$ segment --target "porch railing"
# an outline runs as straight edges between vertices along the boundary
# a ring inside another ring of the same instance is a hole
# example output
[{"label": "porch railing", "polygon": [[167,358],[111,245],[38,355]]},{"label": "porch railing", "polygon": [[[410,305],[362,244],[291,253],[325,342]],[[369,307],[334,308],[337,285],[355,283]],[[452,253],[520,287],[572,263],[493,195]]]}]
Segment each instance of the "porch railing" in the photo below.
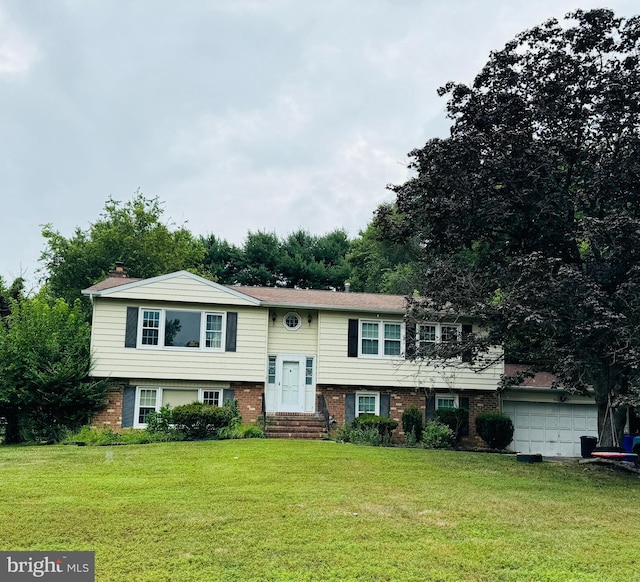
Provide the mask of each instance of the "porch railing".
[{"label": "porch railing", "polygon": [[331,429],[330,422],[330,417],[327,405],[326,400],[323,394],[317,394],[317,412],[321,417],[323,419],[326,430],[329,434]]}]

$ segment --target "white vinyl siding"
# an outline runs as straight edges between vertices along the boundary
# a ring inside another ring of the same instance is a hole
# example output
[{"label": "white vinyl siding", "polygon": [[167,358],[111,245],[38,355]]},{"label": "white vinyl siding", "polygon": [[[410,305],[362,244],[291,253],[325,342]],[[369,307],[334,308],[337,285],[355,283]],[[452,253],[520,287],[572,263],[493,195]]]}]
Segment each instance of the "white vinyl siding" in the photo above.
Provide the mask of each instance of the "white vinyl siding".
[{"label": "white vinyl siding", "polygon": [[224,286],[200,278],[190,273],[182,272],[175,274],[166,275],[147,280],[145,284],[131,287],[126,285],[108,291],[106,296],[112,299],[119,299],[132,300],[141,303],[154,301],[199,304],[245,306],[256,306],[260,303],[255,299],[243,296]]},{"label": "white vinyl siding", "polygon": [[286,315],[291,313],[291,311],[282,309],[275,310],[276,316],[276,321],[274,322],[270,319],[265,308],[263,316],[268,319],[268,329],[267,352],[271,354],[282,353],[292,353],[315,354],[318,348],[318,333],[317,316],[313,311],[311,324],[308,323],[308,316],[309,312],[305,310],[296,311],[300,318],[300,325],[298,329],[288,329],[283,322]]},{"label": "white vinyl siding", "polygon": [[[128,379],[133,378],[197,381],[236,381],[263,382],[266,354],[267,320],[262,309],[237,307],[232,308],[238,315],[236,351],[232,352],[185,348],[162,349],[156,348],[135,349],[124,347],[127,306],[132,306],[132,302],[118,301],[100,297],[94,299],[94,309],[92,341],[92,353],[94,357],[93,376]],[[196,305],[193,309],[210,313],[210,306]],[[178,309],[182,306],[168,304],[161,307],[168,309]],[[155,306],[145,305],[143,309],[153,311]],[[225,311],[230,310],[229,306],[221,306]]]},{"label": "white vinyl siding", "polygon": [[[416,389],[453,386],[462,390],[496,390],[504,367],[501,362],[476,372],[459,362],[457,366],[419,364],[396,357],[348,357],[348,319],[360,319],[371,322],[371,318],[363,318],[356,312],[327,311],[319,313],[318,350],[316,381],[317,385],[330,384],[365,387],[393,386]],[[388,322],[390,316],[383,319]]]}]

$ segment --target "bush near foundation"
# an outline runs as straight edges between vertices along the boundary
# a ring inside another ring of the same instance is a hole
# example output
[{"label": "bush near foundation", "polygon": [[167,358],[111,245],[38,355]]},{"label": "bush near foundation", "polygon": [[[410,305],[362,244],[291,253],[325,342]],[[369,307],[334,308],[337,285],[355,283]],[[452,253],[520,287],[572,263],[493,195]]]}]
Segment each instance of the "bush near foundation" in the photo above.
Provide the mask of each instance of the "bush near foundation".
[{"label": "bush near foundation", "polygon": [[440,408],[435,411],[436,420],[449,427],[453,431],[455,442],[460,440],[462,428],[468,425],[469,417],[469,411],[462,408],[450,408]]},{"label": "bush near foundation", "polygon": [[175,429],[182,433],[188,440],[211,438],[216,438],[220,430],[239,422],[236,407],[227,405],[220,407],[198,402],[185,405],[177,406],[172,410],[172,421]]},{"label": "bush near foundation", "polygon": [[502,450],[506,449],[513,439],[514,429],[513,423],[507,415],[500,413],[484,413],[476,416],[476,429],[479,435],[487,444],[490,448]]},{"label": "bush near foundation", "polygon": [[361,429],[365,430],[370,429],[375,429],[383,439],[391,439],[391,434],[398,426],[398,422],[392,418],[374,415],[372,414],[362,414],[354,419],[352,422],[352,427],[356,429]]},{"label": "bush near foundation", "polygon": [[402,422],[403,430],[405,434],[405,438],[408,444],[413,445],[418,444],[422,440],[423,430],[424,429],[422,412],[416,407],[410,407],[405,410],[402,415]]}]

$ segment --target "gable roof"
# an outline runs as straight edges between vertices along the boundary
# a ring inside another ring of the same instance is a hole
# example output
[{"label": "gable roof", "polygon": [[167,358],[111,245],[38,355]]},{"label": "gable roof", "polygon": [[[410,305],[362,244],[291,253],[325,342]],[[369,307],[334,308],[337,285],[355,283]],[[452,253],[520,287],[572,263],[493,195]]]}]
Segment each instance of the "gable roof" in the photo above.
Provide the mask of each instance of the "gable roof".
[{"label": "gable roof", "polygon": [[276,287],[258,287],[234,286],[230,288],[260,300],[264,306],[273,307],[322,308],[337,310],[342,309],[365,311],[378,311],[390,313],[404,313],[406,304],[405,296],[398,295],[389,295],[366,293],[341,292],[322,290],[280,288]]},{"label": "gable roof", "polygon": [[118,276],[112,276],[82,291],[84,295],[103,297],[107,296],[122,297],[129,291],[137,291],[137,297],[143,287],[183,277],[196,281],[213,290],[224,292],[237,298],[242,298],[253,304],[268,307],[366,311],[403,314],[405,310],[406,300],[404,296],[367,293],[338,292],[334,291],[269,287],[237,286],[221,285],[185,271],[180,271],[152,278],[142,279]]},{"label": "gable roof", "polygon": [[247,303],[253,305],[260,305],[259,300],[241,293],[228,286],[221,285],[185,270],[145,279],[140,279],[118,276],[112,276],[82,291],[82,294],[92,297],[106,297],[111,296],[115,298],[143,300],[144,299],[163,300],[168,289],[172,288],[174,299],[180,301],[205,303],[217,296],[218,302],[223,298],[234,303]]}]

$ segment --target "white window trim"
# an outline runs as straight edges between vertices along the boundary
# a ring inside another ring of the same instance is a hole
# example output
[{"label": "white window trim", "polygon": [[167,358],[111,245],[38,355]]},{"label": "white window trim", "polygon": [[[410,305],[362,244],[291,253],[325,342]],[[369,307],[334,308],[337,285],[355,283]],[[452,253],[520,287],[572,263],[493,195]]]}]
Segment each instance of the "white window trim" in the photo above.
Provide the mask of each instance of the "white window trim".
[{"label": "white window trim", "polygon": [[[284,328],[288,331],[295,331],[301,328],[302,322],[300,315],[297,312],[291,311],[286,313],[282,319],[282,324]],[[289,316],[295,316],[298,322],[295,327],[291,327],[287,325],[286,321]]]},{"label": "white window trim", "polygon": [[359,405],[359,397],[363,396],[368,397],[375,397],[375,410],[373,414],[380,416],[380,392],[363,391],[359,391],[355,393],[355,418],[365,413],[360,413],[358,403]]},{"label": "white window trim", "polygon": [[223,401],[224,395],[222,388],[198,388],[198,402],[204,402],[204,392],[218,392],[219,394],[218,400],[219,404],[218,405],[219,407],[223,405]]},{"label": "white window trim", "polygon": [[133,428],[146,428],[148,423],[141,423],[137,420],[139,419],[141,390],[156,390],[156,397],[155,412],[158,412],[160,410],[162,401],[162,388],[154,386],[137,386],[136,389],[135,402],[134,409]]},{"label": "white window trim", "polygon": [[[435,326],[435,345],[440,344],[442,340],[442,327],[454,327],[457,329],[458,341],[462,341],[462,324],[442,322],[426,322],[417,324],[416,331],[416,349],[420,355],[420,345],[422,340],[420,338],[420,327]],[[457,357],[461,359],[461,356]]]},{"label": "white window trim", "polygon": [[454,408],[459,408],[459,396],[456,394],[447,394],[444,393],[440,394],[435,394],[435,404],[436,410],[447,407],[442,407],[438,406],[438,399],[440,398],[454,401]]},{"label": "white window trim", "polygon": [[[206,310],[206,311],[191,309],[175,309],[139,307],[137,338],[137,348],[148,350],[165,350],[195,352],[199,351],[214,352],[224,352],[226,339],[226,312],[222,311]],[[198,347],[171,346],[164,346],[166,315],[167,311],[179,311],[195,313],[200,313],[200,335]],[[158,330],[158,345],[142,344],[144,313],[145,311],[150,312],[160,312],[160,324]],[[222,320],[221,339],[221,343],[220,347],[206,347],[206,320],[208,315],[220,315]]]},{"label": "white window trim", "polygon": [[[405,354],[405,326],[404,322],[395,320],[386,320],[360,319],[358,323],[358,357],[364,358],[381,359],[393,359],[404,358]],[[400,325],[400,336],[399,340],[400,346],[400,354],[384,355],[384,328],[385,324]],[[363,324],[378,324],[378,354],[366,354],[362,352],[363,334]]]}]

